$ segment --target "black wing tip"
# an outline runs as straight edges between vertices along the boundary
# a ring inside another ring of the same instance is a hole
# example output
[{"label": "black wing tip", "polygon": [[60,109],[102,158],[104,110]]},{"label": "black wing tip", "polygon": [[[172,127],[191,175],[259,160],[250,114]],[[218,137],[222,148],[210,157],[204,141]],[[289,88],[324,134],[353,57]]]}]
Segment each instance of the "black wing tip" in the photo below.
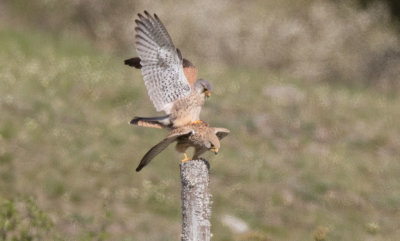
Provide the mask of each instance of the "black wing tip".
[{"label": "black wing tip", "polygon": [[143,162],[143,158],[137,167],[136,169],[136,173],[137,172],[141,171],[148,163],[149,162],[145,163],[147,162]]},{"label": "black wing tip", "polygon": [[182,62],[183,68],[195,67],[193,63],[192,63],[188,60],[184,58],[182,58]]},{"label": "black wing tip", "polygon": [[182,61],[183,58],[182,57],[181,51],[177,48],[176,49],[177,53],[180,60]]},{"label": "black wing tip", "polygon": [[224,138],[230,134],[230,133],[229,129],[228,132],[224,131],[220,131],[216,133],[216,134],[218,138],[219,140],[220,138],[220,140]]},{"label": "black wing tip", "polygon": [[142,67],[142,65],[140,63],[141,59],[138,57],[134,57],[129,59],[124,60],[124,64],[137,69],[141,69]]},{"label": "black wing tip", "polygon": [[[138,13],[138,17],[141,19],[145,19],[147,17],[149,19],[153,19],[152,15],[146,10],[144,10],[144,14],[147,16],[145,17],[140,13]],[[155,14],[153,14],[155,19],[159,21],[160,20],[157,14],[153,13]]]},{"label": "black wing tip", "polygon": [[130,124],[135,125],[137,125],[140,119],[141,118],[135,117],[134,116],[134,120],[133,118],[130,122]]},{"label": "black wing tip", "polygon": [[149,19],[153,19],[153,18],[150,13],[146,10],[144,12],[147,18]]}]

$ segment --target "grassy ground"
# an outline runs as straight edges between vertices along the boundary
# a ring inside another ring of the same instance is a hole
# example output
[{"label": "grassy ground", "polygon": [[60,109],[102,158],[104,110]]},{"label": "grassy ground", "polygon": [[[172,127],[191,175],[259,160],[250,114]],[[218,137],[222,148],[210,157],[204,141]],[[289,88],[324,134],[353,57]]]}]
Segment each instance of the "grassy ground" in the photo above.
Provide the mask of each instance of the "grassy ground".
[{"label": "grassy ground", "polygon": [[[233,131],[223,142],[218,157],[206,156],[211,162],[211,182],[213,197],[212,231],[214,240],[397,240],[400,235],[399,209],[400,205],[400,157],[400,99],[369,89],[351,89],[319,83],[314,84],[265,71],[245,69],[229,69],[216,66],[201,66],[199,75],[212,81],[215,88],[214,96],[206,103],[202,117],[214,126],[226,127]],[[38,32],[0,30],[0,194],[3,199],[15,202],[17,207],[26,197],[46,214],[54,225],[48,225],[39,240],[179,240],[181,216],[180,209],[179,155],[170,147],[140,173],[133,172],[142,155],[165,135],[164,131],[138,128],[127,125],[130,118],[136,115],[156,114],[147,96],[140,73],[122,65],[123,58],[107,55],[96,49],[83,39],[61,38]],[[239,234],[223,221],[227,214],[233,216],[248,224],[248,230]]]}]

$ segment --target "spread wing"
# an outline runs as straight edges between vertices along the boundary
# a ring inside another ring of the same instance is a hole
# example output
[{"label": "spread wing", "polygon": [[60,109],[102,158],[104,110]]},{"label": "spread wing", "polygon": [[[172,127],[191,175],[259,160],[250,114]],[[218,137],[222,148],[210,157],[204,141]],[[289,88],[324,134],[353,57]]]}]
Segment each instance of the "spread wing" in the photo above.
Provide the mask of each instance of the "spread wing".
[{"label": "spread wing", "polygon": [[215,132],[215,133],[219,139],[220,140],[227,136],[230,132],[228,129],[224,128],[214,128]]},{"label": "spread wing", "polygon": [[133,67],[137,69],[141,69],[142,67],[140,63],[141,59],[138,57],[134,57],[129,59],[124,60],[124,64],[128,65],[129,66]]},{"label": "spread wing", "polygon": [[151,160],[165,149],[173,142],[178,138],[186,135],[190,135],[194,132],[193,131],[192,129],[185,129],[185,130],[168,135],[168,137],[164,139],[156,145],[151,148],[145,155],[140,162],[140,163],[136,169],[137,173],[138,172],[149,163],[150,163]]},{"label": "spread wing", "polygon": [[[182,63],[184,74],[191,87],[193,88],[194,84],[196,81],[198,72],[196,67],[188,60],[184,58],[182,59]],[[142,65],[140,63],[141,59],[138,57],[134,57],[129,59],[124,60],[124,64],[137,69],[141,69],[142,67]],[[179,49],[176,50],[179,52]]]},{"label": "spread wing", "polygon": [[157,111],[164,110],[168,115],[173,102],[178,99],[188,96],[191,92],[191,88],[184,74],[182,63],[182,57],[179,50],[176,49],[166,29],[155,13],[154,18],[145,10],[145,16],[138,13],[139,19],[135,21],[137,25],[135,29],[136,33],[136,46],[137,52],[141,60],[140,62],[141,68],[148,94],[154,105]]}]

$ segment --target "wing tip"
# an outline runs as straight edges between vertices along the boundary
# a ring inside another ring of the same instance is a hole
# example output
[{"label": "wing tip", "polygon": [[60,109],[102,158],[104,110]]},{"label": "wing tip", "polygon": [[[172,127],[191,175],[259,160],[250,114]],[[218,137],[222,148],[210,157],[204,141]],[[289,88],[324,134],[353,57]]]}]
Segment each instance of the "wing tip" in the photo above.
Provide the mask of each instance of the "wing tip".
[{"label": "wing tip", "polygon": [[179,48],[176,48],[177,53],[180,60],[181,62],[183,58],[181,52]]},{"label": "wing tip", "polygon": [[141,69],[142,67],[142,65],[140,63],[141,59],[138,57],[134,57],[129,59],[124,60],[124,64],[137,69]]},{"label": "wing tip", "polygon": [[183,58],[182,61],[183,61],[182,64],[183,68],[185,68],[194,67],[195,69],[195,65],[187,59],[185,58]]},{"label": "wing tip", "polygon": [[139,121],[138,117],[135,117],[128,123],[132,125],[137,125],[138,121]]},{"label": "wing tip", "polygon": [[218,137],[219,140],[220,138],[220,140],[229,135],[230,134],[230,130],[225,128],[217,127],[219,128],[215,128],[215,133]]}]

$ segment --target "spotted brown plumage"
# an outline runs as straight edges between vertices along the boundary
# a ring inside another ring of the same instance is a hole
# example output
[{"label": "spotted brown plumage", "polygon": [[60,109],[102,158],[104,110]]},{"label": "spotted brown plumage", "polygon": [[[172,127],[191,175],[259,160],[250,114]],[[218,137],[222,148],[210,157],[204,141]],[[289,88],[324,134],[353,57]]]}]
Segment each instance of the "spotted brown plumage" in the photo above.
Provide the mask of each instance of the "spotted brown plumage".
[{"label": "spotted brown plumage", "polygon": [[208,150],[213,152],[216,154],[218,153],[220,146],[220,140],[229,134],[231,132],[227,129],[223,128],[216,128],[210,127],[204,123],[197,123],[195,124],[191,124],[170,130],[166,138],[150,149],[144,156],[140,162],[136,170],[138,172],[144,167],[155,157],[165,149],[173,142],[177,142],[176,146],[176,150],[179,152],[184,153],[185,157],[184,161],[190,160],[186,157],[186,152],[189,147],[194,147],[194,154],[192,159],[198,159],[202,154]]}]

